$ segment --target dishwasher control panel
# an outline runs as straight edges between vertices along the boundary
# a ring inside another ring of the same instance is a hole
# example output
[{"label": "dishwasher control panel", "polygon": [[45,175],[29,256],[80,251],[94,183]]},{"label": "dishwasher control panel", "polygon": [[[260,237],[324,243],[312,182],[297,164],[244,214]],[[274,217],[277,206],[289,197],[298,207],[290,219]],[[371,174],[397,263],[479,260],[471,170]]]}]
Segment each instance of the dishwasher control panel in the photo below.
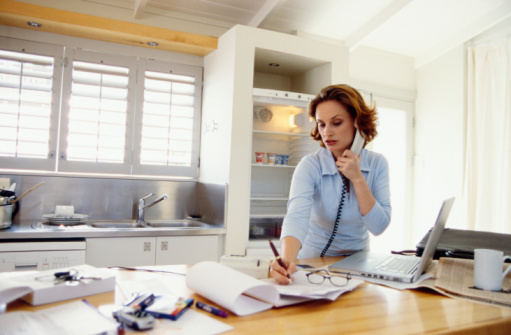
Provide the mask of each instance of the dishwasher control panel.
[{"label": "dishwasher control panel", "polygon": [[85,264],[86,250],[86,243],[84,239],[83,241],[59,241],[37,242],[16,242],[0,243],[0,272],[5,272],[39,270],[47,270]]}]

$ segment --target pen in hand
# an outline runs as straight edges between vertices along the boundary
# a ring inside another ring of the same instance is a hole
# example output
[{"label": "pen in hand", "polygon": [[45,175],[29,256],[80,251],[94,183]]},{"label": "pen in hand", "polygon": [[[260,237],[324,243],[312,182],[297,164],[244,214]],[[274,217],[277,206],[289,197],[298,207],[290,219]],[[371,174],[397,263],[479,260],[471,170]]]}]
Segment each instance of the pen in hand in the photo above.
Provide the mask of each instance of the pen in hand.
[{"label": "pen in hand", "polygon": [[[272,241],[270,240],[269,239],[269,243],[272,250],[275,256],[277,261],[281,267],[283,267],[287,272],[287,268],[283,262],[279,254]],[[288,273],[286,273],[286,275],[290,282],[291,284],[291,280],[290,277]]]}]

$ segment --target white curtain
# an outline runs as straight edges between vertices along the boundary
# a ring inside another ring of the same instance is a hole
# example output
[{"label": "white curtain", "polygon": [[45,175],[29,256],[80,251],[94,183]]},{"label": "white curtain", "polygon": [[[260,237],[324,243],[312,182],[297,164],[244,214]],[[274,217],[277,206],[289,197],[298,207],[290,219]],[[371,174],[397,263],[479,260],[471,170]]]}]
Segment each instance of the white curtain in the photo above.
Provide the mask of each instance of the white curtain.
[{"label": "white curtain", "polygon": [[465,173],[463,196],[464,213],[468,229],[505,233],[511,233],[511,38],[469,47],[468,52],[467,139]]}]

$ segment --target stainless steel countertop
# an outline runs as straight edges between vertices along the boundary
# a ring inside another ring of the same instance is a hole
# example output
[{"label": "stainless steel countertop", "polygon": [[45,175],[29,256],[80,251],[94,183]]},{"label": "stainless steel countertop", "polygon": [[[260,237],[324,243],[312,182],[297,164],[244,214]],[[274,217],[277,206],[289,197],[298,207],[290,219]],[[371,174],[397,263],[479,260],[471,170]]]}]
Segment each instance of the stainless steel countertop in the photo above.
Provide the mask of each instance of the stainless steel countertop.
[{"label": "stainless steel countertop", "polygon": [[[60,228],[56,226],[45,228],[33,228],[41,221],[35,220],[31,220],[12,225],[10,228],[0,230],[0,244],[5,240],[20,239],[76,238],[92,238],[115,237],[141,237],[164,236],[189,236],[212,235],[221,235],[226,233],[226,229],[222,226],[206,225],[202,227],[187,228],[151,227],[127,228],[95,228],[88,225],[80,225]],[[98,221],[109,221],[107,220],[95,220]]]}]

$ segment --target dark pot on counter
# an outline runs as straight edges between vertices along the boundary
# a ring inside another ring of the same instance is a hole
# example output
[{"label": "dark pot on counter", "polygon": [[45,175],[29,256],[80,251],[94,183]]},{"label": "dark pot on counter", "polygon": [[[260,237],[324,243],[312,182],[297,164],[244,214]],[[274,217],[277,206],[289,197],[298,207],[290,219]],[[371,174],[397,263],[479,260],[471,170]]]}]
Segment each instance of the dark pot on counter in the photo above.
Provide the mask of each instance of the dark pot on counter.
[{"label": "dark pot on counter", "polygon": [[7,190],[0,190],[0,229],[8,228],[12,225],[12,221],[14,217],[19,211],[20,202],[18,201],[13,204],[11,203],[16,199],[15,192]]}]

